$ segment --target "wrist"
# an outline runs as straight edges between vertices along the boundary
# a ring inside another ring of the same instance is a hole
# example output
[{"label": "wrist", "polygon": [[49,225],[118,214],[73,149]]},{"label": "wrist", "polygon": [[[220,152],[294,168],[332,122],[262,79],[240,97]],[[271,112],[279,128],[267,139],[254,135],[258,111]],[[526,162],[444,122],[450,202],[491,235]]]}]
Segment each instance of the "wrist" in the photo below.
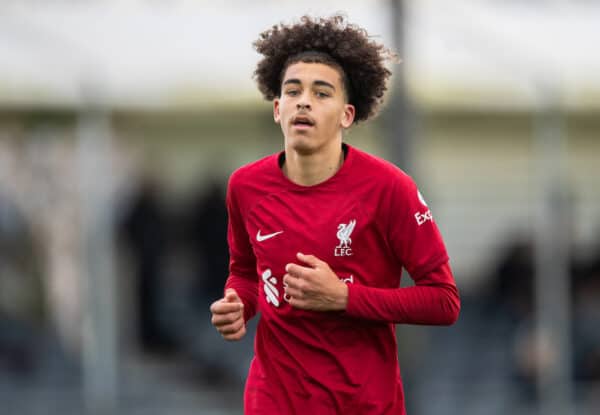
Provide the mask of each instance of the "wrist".
[{"label": "wrist", "polygon": [[336,309],[340,311],[345,311],[347,307],[348,302],[349,290],[347,284],[342,281],[340,281],[340,288],[339,293],[336,300]]}]

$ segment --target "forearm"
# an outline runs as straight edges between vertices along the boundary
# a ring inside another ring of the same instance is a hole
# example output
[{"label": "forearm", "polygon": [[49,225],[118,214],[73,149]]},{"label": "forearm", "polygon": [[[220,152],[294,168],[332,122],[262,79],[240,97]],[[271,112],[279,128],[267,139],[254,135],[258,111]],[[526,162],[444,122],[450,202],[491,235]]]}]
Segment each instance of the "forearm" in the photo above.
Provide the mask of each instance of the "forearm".
[{"label": "forearm", "polygon": [[225,290],[229,288],[234,288],[244,305],[244,321],[248,321],[256,314],[258,298],[258,285],[257,281],[235,275],[230,274],[225,285]]},{"label": "forearm", "polygon": [[[460,309],[460,301],[457,289],[454,283],[437,281],[432,281],[430,277],[428,281],[423,281],[416,286],[411,287],[390,289],[378,288],[356,285],[349,285],[346,313],[350,316],[372,320],[392,322],[400,324],[447,325],[453,324],[457,320]],[[449,267],[445,266],[431,273],[444,273],[449,272]]]},{"label": "forearm", "polygon": [[387,289],[359,286],[355,286],[349,289],[349,297],[346,313],[351,316],[372,320],[393,322],[399,324],[450,325],[457,321],[460,305],[455,287],[441,286],[420,286],[392,289]]}]

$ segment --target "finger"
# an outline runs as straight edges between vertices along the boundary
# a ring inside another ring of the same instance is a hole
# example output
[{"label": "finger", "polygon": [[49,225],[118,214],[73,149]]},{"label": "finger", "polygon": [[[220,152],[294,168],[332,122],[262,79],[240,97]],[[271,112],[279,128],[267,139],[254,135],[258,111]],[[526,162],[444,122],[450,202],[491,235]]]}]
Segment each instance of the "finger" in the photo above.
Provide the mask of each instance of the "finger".
[{"label": "finger", "polygon": [[211,313],[213,313],[217,312],[220,307],[220,304],[223,303],[224,299],[222,298],[220,299],[215,301],[211,304],[210,309]]},{"label": "finger", "polygon": [[220,314],[214,314],[211,318],[211,323],[216,327],[218,327],[230,324],[238,320],[243,320],[243,315],[239,311],[234,313]]},{"label": "finger", "polygon": [[244,324],[240,330],[235,333],[231,334],[222,334],[222,336],[225,340],[230,341],[237,341],[241,339],[246,333],[246,329]]},{"label": "finger", "polygon": [[293,297],[291,299],[290,297],[289,304],[293,307],[298,309],[302,309],[306,310],[309,309],[309,308],[306,301],[302,299]]},{"label": "finger", "polygon": [[215,302],[211,305],[210,310],[214,314],[225,314],[229,313],[243,310],[243,303],[239,302],[233,302],[235,303],[227,302],[223,299],[222,299]]},{"label": "finger", "polygon": [[235,334],[236,333],[244,326],[244,322],[243,319],[239,319],[227,325],[226,325],[218,327],[218,331],[223,335]]},{"label": "finger", "polygon": [[301,280],[300,278],[291,274],[287,273],[283,276],[283,279],[284,287],[288,286],[286,287],[298,288],[299,283]]},{"label": "finger", "polygon": [[285,274],[283,278],[284,286],[284,291],[289,295],[302,296],[307,287],[307,281],[303,279],[294,276],[290,274]]},{"label": "finger", "polygon": [[224,314],[243,310],[243,303],[229,303],[222,299],[212,304],[210,309],[213,314]]},{"label": "finger", "polygon": [[287,273],[294,277],[299,278],[307,278],[310,271],[312,271],[312,268],[305,267],[297,264],[291,263],[290,263],[286,265],[285,269]]},{"label": "finger", "polygon": [[312,268],[316,268],[317,266],[321,264],[322,261],[320,259],[313,255],[306,255],[302,253],[298,252],[297,255],[298,260],[299,260],[308,265]]},{"label": "finger", "polygon": [[299,299],[303,298],[305,294],[304,293],[304,292],[299,289],[291,287],[290,288],[289,286],[285,288],[285,294],[289,297]]},{"label": "finger", "polygon": [[307,279],[295,277],[289,274],[285,274],[284,279],[284,288],[287,288],[285,292],[291,292],[297,295],[302,294],[310,290],[311,283]]}]

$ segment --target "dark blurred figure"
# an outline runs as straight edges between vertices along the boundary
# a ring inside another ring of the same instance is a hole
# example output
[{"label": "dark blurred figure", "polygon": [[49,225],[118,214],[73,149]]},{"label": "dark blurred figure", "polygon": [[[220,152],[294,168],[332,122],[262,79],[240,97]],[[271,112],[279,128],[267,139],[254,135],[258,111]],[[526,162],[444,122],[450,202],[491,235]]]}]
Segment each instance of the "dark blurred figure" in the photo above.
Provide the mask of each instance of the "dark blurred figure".
[{"label": "dark blurred figure", "polygon": [[534,255],[534,245],[532,235],[524,234],[519,234],[513,236],[508,240],[493,269],[486,297],[488,301],[485,307],[486,320],[496,321],[502,329],[497,332],[498,336],[495,343],[507,351],[506,355],[508,367],[506,375],[515,383],[519,398],[526,402],[530,402],[536,398],[534,358],[532,354],[534,350],[534,285],[535,280]]},{"label": "dark blurred figure", "polygon": [[35,244],[26,219],[11,201],[0,193],[0,373],[8,372],[18,375],[28,375],[36,368],[37,348],[40,344],[39,336],[42,329],[44,304],[38,257],[36,253]]},{"label": "dark blurred figure", "polygon": [[[486,307],[489,316],[493,314],[501,316],[506,322],[505,338],[497,338],[497,342],[507,342],[506,347],[512,348],[512,378],[516,383],[521,398],[528,400],[536,399],[536,389],[535,384],[538,366],[548,364],[555,354],[551,340],[541,352],[537,348],[535,326],[535,295],[534,291],[535,275],[534,245],[531,238],[525,236],[513,239],[498,262],[493,275]],[[600,249],[594,259],[588,259],[572,256],[569,262],[569,272],[572,287],[571,310],[574,379],[578,381],[591,382],[600,380]],[[577,249],[571,249],[572,254],[579,253]]]},{"label": "dark blurred figure", "polygon": [[194,257],[196,261],[196,278],[194,293],[194,303],[203,311],[207,311],[210,303],[223,296],[223,286],[228,273],[227,219],[224,188],[219,182],[215,181],[204,192],[200,193],[197,198],[192,204],[191,228]]},{"label": "dark blurred figure", "polygon": [[185,342],[192,357],[195,376],[202,381],[210,380],[210,386],[220,385],[232,388],[243,384],[249,364],[246,358],[251,356],[252,342],[247,342],[244,349],[231,343],[223,344],[222,340],[210,322],[209,308],[212,302],[223,296],[223,286],[228,274],[229,258],[227,240],[227,228],[228,224],[225,200],[225,188],[219,181],[215,180],[200,190],[190,202],[187,216],[188,224],[187,228],[190,254],[193,261],[194,270],[190,293],[190,302],[197,318],[191,331],[195,334],[194,338]]},{"label": "dark blurred figure", "polygon": [[138,304],[138,337],[143,350],[150,352],[169,352],[173,344],[160,322],[160,295],[164,280],[164,276],[167,236],[167,219],[160,201],[160,189],[156,180],[150,176],[145,176],[137,193],[132,199],[130,207],[125,213],[121,227],[121,233],[130,247],[136,269],[136,278],[135,287]]},{"label": "dark blurred figure", "polygon": [[577,380],[586,382],[593,381],[600,381],[600,249],[597,249],[596,255],[583,267],[584,271],[574,282],[574,308],[572,317],[574,334],[575,374]]},{"label": "dark blurred figure", "polygon": [[489,301],[488,305],[490,313],[497,313],[500,309],[512,323],[516,323],[530,316],[533,310],[534,264],[533,252],[534,246],[530,236],[517,236],[508,243],[498,261],[491,277],[491,283],[488,295]]}]

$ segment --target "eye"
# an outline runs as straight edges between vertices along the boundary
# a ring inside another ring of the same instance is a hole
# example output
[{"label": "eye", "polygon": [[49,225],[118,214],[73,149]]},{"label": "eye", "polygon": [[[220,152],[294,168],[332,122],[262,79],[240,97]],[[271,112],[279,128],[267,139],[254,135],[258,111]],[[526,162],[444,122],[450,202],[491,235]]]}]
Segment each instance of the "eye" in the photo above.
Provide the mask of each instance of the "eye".
[{"label": "eye", "polygon": [[326,98],[330,96],[330,94],[326,92],[322,91],[318,91],[315,93],[318,98]]},{"label": "eye", "polygon": [[285,90],[285,94],[289,96],[297,96],[299,93],[299,91],[295,89]]}]

